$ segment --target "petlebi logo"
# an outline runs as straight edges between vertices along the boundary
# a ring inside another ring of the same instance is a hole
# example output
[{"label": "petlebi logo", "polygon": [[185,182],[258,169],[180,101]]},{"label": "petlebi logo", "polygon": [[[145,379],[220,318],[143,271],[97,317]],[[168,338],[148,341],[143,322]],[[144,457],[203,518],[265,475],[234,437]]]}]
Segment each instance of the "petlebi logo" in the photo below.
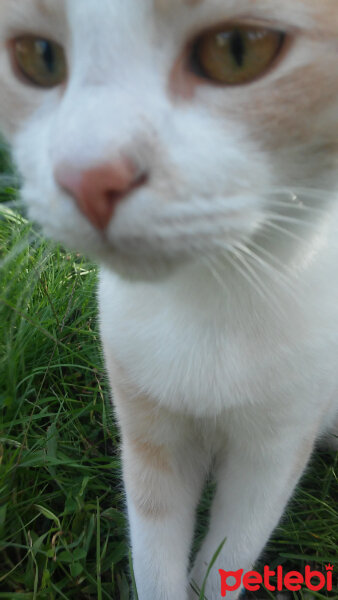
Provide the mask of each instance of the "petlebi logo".
[{"label": "petlebi logo", "polygon": [[[300,591],[304,585],[310,591],[318,592],[324,589],[328,591],[332,591],[333,584],[332,583],[334,566],[329,564],[324,568],[327,570],[325,574],[319,571],[313,570],[307,565],[303,574],[298,571],[292,571],[284,572],[283,567],[279,565],[275,571],[271,570],[267,564],[264,568],[263,575],[255,571],[248,571],[245,574],[243,568],[236,571],[226,571],[219,568],[219,572],[221,579],[221,594],[222,598],[226,597],[227,592],[237,591],[242,585],[248,591],[259,591],[263,585],[270,592],[287,590],[290,591]],[[276,585],[271,582],[271,577],[276,577]]]}]

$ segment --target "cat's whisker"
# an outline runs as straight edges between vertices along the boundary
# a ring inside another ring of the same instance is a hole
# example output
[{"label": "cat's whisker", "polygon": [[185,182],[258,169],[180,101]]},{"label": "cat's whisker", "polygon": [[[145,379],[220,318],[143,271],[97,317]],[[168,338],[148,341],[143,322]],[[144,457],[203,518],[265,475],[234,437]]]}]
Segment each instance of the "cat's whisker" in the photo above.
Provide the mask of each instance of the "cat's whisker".
[{"label": "cat's whisker", "polygon": [[261,279],[256,271],[244,256],[241,248],[236,245],[230,247],[222,242],[217,244],[224,252],[223,256],[231,264],[233,268],[241,274],[249,284],[264,301],[269,297],[270,303],[270,307],[272,307],[276,315],[280,318],[281,313],[283,313],[283,309],[278,300],[277,296],[272,293],[271,289],[267,287],[263,280]]},{"label": "cat's whisker", "polygon": [[298,243],[305,245],[309,243],[309,240],[305,239],[286,228],[285,227],[281,227],[274,222],[270,220],[266,219],[262,225],[261,229],[266,228],[270,228],[286,237],[287,237]]},{"label": "cat's whisker", "polygon": [[313,199],[319,199],[332,200],[335,196],[335,192],[328,190],[324,190],[321,188],[308,188],[300,186],[294,186],[291,188],[282,188],[273,188],[266,191],[267,195],[280,195],[288,198],[289,202],[296,204],[298,200],[302,200],[307,197]]},{"label": "cat's whisker", "polygon": [[318,229],[322,226],[322,222],[314,222],[307,220],[295,217],[291,217],[271,212],[266,212],[265,215],[273,221],[277,221],[283,223],[289,223],[287,224],[303,227],[305,228]]},{"label": "cat's whisker", "polygon": [[[250,250],[250,248],[239,242],[234,244],[234,248],[239,251],[242,255],[244,254],[259,267],[263,274],[280,287],[284,288],[298,303],[299,301],[299,296],[298,291],[295,286],[292,286],[292,278],[285,275],[286,270],[284,264],[279,261],[271,254],[256,244],[250,242],[250,246],[253,245],[264,254],[264,253],[277,263],[279,268],[277,269]],[[265,288],[265,292],[276,301],[278,296],[273,296],[271,289],[267,289],[263,282],[259,278],[257,273],[255,271],[255,280],[259,279],[261,285]],[[239,256],[237,252],[235,257],[243,263],[243,256]],[[278,307],[278,311],[281,308],[279,303],[274,302]],[[222,244],[226,252],[230,250],[229,249]],[[253,269],[251,269],[251,275],[253,275]],[[248,269],[248,264],[245,265]]]},{"label": "cat's whisker", "polygon": [[312,215],[326,215],[326,208],[321,208],[310,206],[300,202],[298,203],[290,203],[287,201],[277,201],[269,198],[268,203],[270,209],[275,207],[278,209],[283,209],[286,211],[295,211],[299,214],[305,215],[309,214]]},{"label": "cat's whisker", "polygon": [[205,255],[201,258],[203,263],[207,268],[217,283],[220,287],[222,291],[227,291],[226,284],[217,270],[215,265],[212,260],[215,257],[210,257],[209,255]]},{"label": "cat's whisker", "polygon": [[[281,262],[278,269],[266,261],[262,259],[259,255],[255,253],[248,247],[243,244],[239,243],[235,246],[245,254],[253,261],[255,262],[265,275],[266,275],[276,284],[280,287],[284,288],[299,304],[300,301],[299,292],[297,288],[291,285],[292,281],[291,277],[286,276],[286,271],[285,267]],[[262,250],[259,246],[255,246],[260,249],[258,250]]]},{"label": "cat's whisker", "polygon": [[[276,269],[278,273],[282,272],[286,273],[290,276],[290,280],[292,276],[284,263],[280,260],[271,252],[270,252],[265,248],[259,244],[257,244],[252,240],[249,241],[250,248],[256,248],[257,252],[258,252],[264,255],[268,259],[272,261],[276,265]],[[272,267],[271,263],[266,263],[268,264]]]},{"label": "cat's whisker", "polygon": [[265,302],[268,297],[270,302],[269,306],[273,311],[277,318],[280,318],[281,316],[286,314],[284,308],[280,302],[277,293],[273,293],[272,289],[266,285],[266,284],[258,274],[256,270],[249,261],[249,257],[244,255],[244,254],[240,249],[235,246],[233,252],[236,247],[235,255],[250,272],[262,289]]},{"label": "cat's whisker", "polygon": [[[261,289],[256,283],[255,278],[253,279],[250,273],[241,266],[236,259],[238,258],[231,248],[226,246],[224,254],[222,256],[230,265],[234,270],[234,271],[239,273],[249,285],[249,286],[253,288],[260,297],[261,299],[265,300],[266,298]],[[215,256],[212,257],[213,262],[217,264],[224,269],[224,264],[222,264]]]},{"label": "cat's whisker", "polygon": [[256,250],[264,255],[275,263],[279,270],[286,272],[287,270],[286,265],[280,260],[271,252],[270,253],[267,249],[260,245],[256,243],[251,239],[249,243],[250,247],[250,248],[256,248]]}]

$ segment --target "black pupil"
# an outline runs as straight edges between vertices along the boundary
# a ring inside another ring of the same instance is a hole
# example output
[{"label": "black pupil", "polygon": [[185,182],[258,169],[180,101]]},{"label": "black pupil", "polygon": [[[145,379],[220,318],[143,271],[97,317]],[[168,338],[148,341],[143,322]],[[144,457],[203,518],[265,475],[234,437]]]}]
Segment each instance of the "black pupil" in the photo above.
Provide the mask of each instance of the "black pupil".
[{"label": "black pupil", "polygon": [[231,36],[230,43],[230,48],[233,56],[238,67],[243,67],[244,65],[246,51],[244,39],[242,34],[235,30]]},{"label": "black pupil", "polygon": [[38,49],[41,56],[49,73],[51,73],[52,74],[55,70],[55,57],[52,45],[49,42],[42,40],[36,43],[38,44]]}]

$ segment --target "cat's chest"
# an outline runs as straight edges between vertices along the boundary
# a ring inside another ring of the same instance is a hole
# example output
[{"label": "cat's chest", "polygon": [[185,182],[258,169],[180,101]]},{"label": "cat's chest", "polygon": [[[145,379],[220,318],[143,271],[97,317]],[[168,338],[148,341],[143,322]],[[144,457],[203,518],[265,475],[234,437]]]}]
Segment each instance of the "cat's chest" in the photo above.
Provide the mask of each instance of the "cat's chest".
[{"label": "cat's chest", "polygon": [[200,301],[196,304],[192,286],[188,294],[166,284],[134,286],[123,285],[115,276],[105,273],[101,275],[100,294],[101,333],[104,342],[137,388],[168,408],[198,415],[216,414],[229,407],[255,401],[255,397],[270,387],[276,371],[280,370],[281,354],[288,353],[292,343],[281,324],[276,328],[276,319],[256,317],[253,310],[250,316],[250,303],[238,303],[237,310],[234,303],[229,311],[220,309],[221,304],[217,301],[207,304],[207,293],[205,297],[205,305]]}]

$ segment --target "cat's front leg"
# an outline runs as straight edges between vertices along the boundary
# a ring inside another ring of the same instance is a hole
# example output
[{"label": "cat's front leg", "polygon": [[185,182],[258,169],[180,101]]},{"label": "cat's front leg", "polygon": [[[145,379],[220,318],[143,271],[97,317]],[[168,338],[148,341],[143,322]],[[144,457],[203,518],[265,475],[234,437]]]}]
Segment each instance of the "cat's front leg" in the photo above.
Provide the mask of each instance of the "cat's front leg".
[{"label": "cat's front leg", "polygon": [[133,564],[139,600],[187,600],[188,580],[188,562],[194,526],[195,509],[198,502],[206,471],[205,455],[195,440],[188,421],[181,419],[161,408],[154,402],[131,389],[124,374],[117,368],[106,347],[106,358],[114,394],[114,402],[122,436],[122,463],[128,510]]},{"label": "cat's front leg", "polygon": [[163,446],[156,446],[144,440],[133,441],[125,438],[123,444],[123,467],[128,507],[133,563],[139,600],[186,600],[188,585],[188,561],[193,532],[195,510],[201,488],[199,475],[191,469],[193,461],[190,460],[188,448],[181,456],[179,465],[176,457],[170,456],[170,448]]},{"label": "cat's front leg", "polygon": [[[275,429],[250,432],[250,426],[247,422],[242,429],[233,427],[226,448],[220,457],[217,472],[217,489],[211,513],[210,528],[194,566],[190,579],[201,587],[207,568],[224,538],[225,544],[212,569],[206,586],[205,595],[208,600],[218,600],[221,596],[221,577],[219,570],[237,572],[237,581],[229,575],[227,582],[229,586],[242,582],[240,576],[251,570],[283,513],[294,487],[303,471],[311,453],[315,436],[312,422],[307,425],[304,421],[302,430],[293,426],[278,428],[277,422]],[[227,591],[226,600],[235,600],[240,596],[241,584],[235,589]],[[195,600],[199,597],[191,591],[190,598]]]}]

